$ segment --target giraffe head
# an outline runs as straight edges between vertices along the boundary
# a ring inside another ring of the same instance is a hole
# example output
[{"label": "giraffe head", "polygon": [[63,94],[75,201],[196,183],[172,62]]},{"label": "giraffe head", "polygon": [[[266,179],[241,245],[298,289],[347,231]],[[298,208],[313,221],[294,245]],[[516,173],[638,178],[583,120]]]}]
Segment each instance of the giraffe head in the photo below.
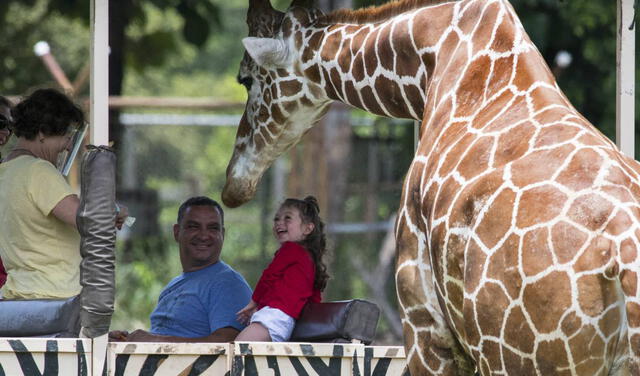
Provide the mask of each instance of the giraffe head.
[{"label": "giraffe head", "polygon": [[250,200],[254,195],[262,175],[276,158],[299,141],[303,134],[319,120],[324,113],[330,101],[325,91],[314,78],[312,58],[304,62],[301,50],[303,42],[302,29],[312,24],[320,13],[316,10],[308,10],[298,6],[295,1],[286,13],[274,10],[268,0],[251,0],[247,16],[250,36],[242,40],[246,50],[238,75],[238,81],[247,88],[248,96],[245,111],[238,128],[234,150],[227,169],[227,178],[221,198],[228,207],[236,207]]}]

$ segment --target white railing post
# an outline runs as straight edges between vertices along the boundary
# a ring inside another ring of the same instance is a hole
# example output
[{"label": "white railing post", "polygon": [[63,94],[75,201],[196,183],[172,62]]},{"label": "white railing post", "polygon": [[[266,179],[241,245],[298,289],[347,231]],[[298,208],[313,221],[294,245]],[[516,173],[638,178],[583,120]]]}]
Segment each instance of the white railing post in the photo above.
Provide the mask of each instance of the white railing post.
[{"label": "white railing post", "polygon": [[108,9],[109,0],[91,0],[91,69],[90,102],[90,143],[94,145],[108,145],[109,133],[108,129],[109,121],[108,100],[109,96],[108,89],[109,65],[108,24],[109,24]]},{"label": "white railing post", "polygon": [[617,70],[616,121],[616,143],[619,149],[629,157],[634,158],[635,106],[635,27],[634,18],[635,14],[634,5],[634,0],[617,0],[617,53],[616,66]]},{"label": "white railing post", "polygon": [[[109,117],[108,98],[109,58],[108,31],[109,19],[108,14],[109,0],[91,0],[90,20],[91,24],[91,63],[90,86],[90,143],[94,145],[108,145],[109,139]],[[105,366],[108,341],[108,334],[103,335],[92,339],[92,359],[89,373],[96,376],[102,375]]]}]

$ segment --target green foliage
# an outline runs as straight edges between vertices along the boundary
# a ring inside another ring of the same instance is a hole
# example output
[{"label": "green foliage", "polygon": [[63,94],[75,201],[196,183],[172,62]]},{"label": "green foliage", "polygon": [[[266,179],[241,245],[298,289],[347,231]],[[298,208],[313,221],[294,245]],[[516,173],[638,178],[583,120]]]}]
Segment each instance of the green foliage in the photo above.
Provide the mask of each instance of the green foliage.
[{"label": "green foliage", "polygon": [[178,31],[187,43],[198,48],[203,47],[209,38],[213,31],[219,31],[222,27],[220,5],[211,0],[198,1],[188,0],[154,0],[129,2],[128,0],[119,0],[120,6],[128,7],[131,23],[127,34],[130,45],[127,49],[129,63],[141,70],[146,66],[162,65],[165,59],[175,53],[180,43],[177,37]]},{"label": "green foliage", "polygon": [[[89,23],[88,17],[85,16],[90,12],[90,2],[85,0],[49,0],[47,8],[49,14],[56,15],[60,15],[65,17],[74,19],[79,20],[87,24]],[[33,2],[32,0],[28,2]]]},{"label": "green foliage", "polygon": [[[134,48],[145,53],[140,56],[131,56],[127,63],[137,71],[125,75],[123,93],[130,95],[157,95],[161,93],[166,96],[199,96],[214,97],[231,101],[235,100],[242,101],[246,98],[246,92],[242,86],[237,84],[235,77],[243,51],[241,39],[246,33],[246,25],[242,22],[228,22],[228,26],[221,32],[212,34],[205,45],[199,48],[181,42],[168,36],[156,46],[159,52],[151,51],[147,42],[134,43]],[[137,25],[130,28],[135,36],[132,40],[138,40],[153,30],[175,36],[175,32],[179,25],[179,16],[161,11],[149,5],[144,26]],[[245,10],[241,6],[232,4],[221,10],[222,17],[227,20],[236,19],[243,19]],[[163,49],[163,43],[169,44],[176,43],[174,53],[166,54]]]},{"label": "green foliage", "polygon": [[129,66],[139,71],[144,71],[146,67],[158,66],[162,66],[169,57],[166,53],[167,50],[178,51],[178,44],[173,31],[165,30],[157,30],[150,33],[141,35],[138,39],[133,39],[129,42],[130,46],[133,51],[145,51],[145,54],[129,54]]},{"label": "green foliage", "polygon": [[33,47],[37,42],[43,40],[48,42],[59,63],[63,70],[73,77],[88,60],[89,44],[89,35],[85,26],[82,21],[75,19],[68,19],[58,16],[48,17],[47,0],[35,0],[26,2],[10,1],[0,1],[0,28],[4,34],[0,41],[0,94],[25,94],[37,87],[46,86],[55,86],[55,83],[41,61],[34,54]]},{"label": "green foliage", "polygon": [[[71,80],[89,58],[89,2],[82,0],[2,0],[0,4],[0,27],[3,31],[3,37],[0,41],[0,69],[3,73],[0,83],[2,92],[23,93],[36,85],[56,86],[40,62],[33,54],[32,47],[39,40],[49,41],[54,55]],[[124,9],[125,24],[129,23],[127,30],[126,60],[129,67],[142,71],[146,67],[163,65],[166,60],[177,54],[187,46],[203,47],[215,31],[219,35],[223,26],[222,5],[213,0],[198,1],[188,0],[112,0],[112,9]],[[238,23],[231,23],[230,28],[238,28]],[[232,0],[237,5],[242,4],[241,0]],[[224,4],[227,8],[232,4]]]},{"label": "green foliage", "polygon": [[183,31],[183,35],[186,41],[196,46],[202,46],[206,42],[210,32],[210,24],[215,25],[220,25],[219,9],[216,5],[205,1],[181,1],[176,8],[185,21]]}]

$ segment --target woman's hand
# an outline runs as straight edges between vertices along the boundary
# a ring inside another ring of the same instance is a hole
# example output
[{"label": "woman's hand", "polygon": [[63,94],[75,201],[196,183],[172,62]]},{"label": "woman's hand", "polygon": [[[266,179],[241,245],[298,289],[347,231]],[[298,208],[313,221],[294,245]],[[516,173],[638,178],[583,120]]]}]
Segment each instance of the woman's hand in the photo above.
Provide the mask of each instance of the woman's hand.
[{"label": "woman's hand", "polygon": [[255,301],[251,300],[250,301],[244,308],[237,312],[237,320],[241,323],[245,325],[248,325],[250,319],[257,309],[257,304]]},{"label": "woman's hand", "polygon": [[119,210],[117,212],[116,218],[115,225],[118,230],[121,230],[122,227],[125,222],[125,221],[128,216],[128,209],[127,207],[122,205],[118,205]]}]

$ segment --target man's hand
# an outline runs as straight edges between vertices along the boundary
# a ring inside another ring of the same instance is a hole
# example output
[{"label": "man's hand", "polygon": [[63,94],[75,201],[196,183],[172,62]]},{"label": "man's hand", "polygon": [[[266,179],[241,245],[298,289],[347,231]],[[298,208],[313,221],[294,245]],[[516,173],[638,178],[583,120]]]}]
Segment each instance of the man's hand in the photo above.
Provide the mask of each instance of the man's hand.
[{"label": "man's hand", "polygon": [[130,342],[167,342],[162,338],[166,336],[156,335],[141,329],[137,329],[131,333],[127,337],[127,341]]},{"label": "man's hand", "polygon": [[237,317],[237,320],[241,323],[245,325],[248,325],[250,319],[257,309],[257,303],[251,299],[249,303],[242,309],[236,313]]},{"label": "man's hand", "polygon": [[220,343],[233,341],[240,331],[232,327],[225,327],[218,329],[209,335],[204,337],[191,338],[166,335],[157,335],[144,330],[138,329],[130,333],[116,330],[109,332],[109,340],[112,342],[168,342],[177,343],[181,342],[190,343],[200,343],[215,342]]},{"label": "man's hand", "polygon": [[155,335],[144,330],[138,329],[130,333],[126,331],[113,330],[109,332],[109,340],[112,342],[168,342],[169,336]]},{"label": "man's hand", "polygon": [[128,338],[129,332],[125,331],[114,330],[109,332],[109,341],[112,342],[126,342]]}]

